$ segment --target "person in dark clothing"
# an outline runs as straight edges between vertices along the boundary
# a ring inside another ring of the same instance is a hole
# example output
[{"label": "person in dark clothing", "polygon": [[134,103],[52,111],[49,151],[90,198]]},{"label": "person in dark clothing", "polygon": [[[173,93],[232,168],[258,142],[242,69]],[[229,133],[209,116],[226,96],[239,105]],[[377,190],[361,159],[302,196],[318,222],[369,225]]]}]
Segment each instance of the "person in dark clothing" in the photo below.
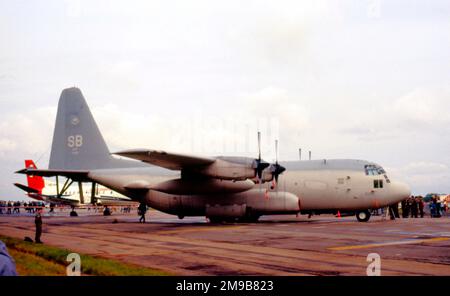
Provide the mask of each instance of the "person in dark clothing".
[{"label": "person in dark clothing", "polygon": [[405,200],[405,207],[404,212],[405,218],[408,218],[410,213],[410,198],[409,198]]},{"label": "person in dark clothing", "polygon": [[424,204],[422,196],[420,196],[417,198],[417,202],[419,210],[419,214],[422,219],[424,216]]},{"label": "person in dark clothing", "polygon": [[418,205],[415,198],[413,197],[411,200],[411,217],[413,218],[417,218],[418,216]]},{"label": "person in dark clothing", "polygon": [[145,203],[140,203],[139,207],[138,208],[138,213],[140,216],[139,222],[141,223],[145,223],[146,222],[145,220],[145,216],[147,209],[147,207]]},{"label": "person in dark clothing", "polygon": [[104,208],[103,215],[106,216],[110,216],[111,214],[111,212],[107,205],[105,205]]},{"label": "person in dark clothing", "polygon": [[42,243],[41,239],[42,229],[42,218],[41,214],[42,210],[41,208],[38,208],[36,212],[35,219],[36,232],[35,235],[35,243]]},{"label": "person in dark clothing", "polygon": [[433,217],[439,218],[441,217],[440,208],[440,203],[438,201],[438,197],[434,197],[432,202],[435,210],[435,216]]},{"label": "person in dark clothing", "polygon": [[405,213],[406,213],[405,209],[406,205],[406,201],[404,200],[402,200],[401,203],[402,214],[402,218],[406,218]]}]

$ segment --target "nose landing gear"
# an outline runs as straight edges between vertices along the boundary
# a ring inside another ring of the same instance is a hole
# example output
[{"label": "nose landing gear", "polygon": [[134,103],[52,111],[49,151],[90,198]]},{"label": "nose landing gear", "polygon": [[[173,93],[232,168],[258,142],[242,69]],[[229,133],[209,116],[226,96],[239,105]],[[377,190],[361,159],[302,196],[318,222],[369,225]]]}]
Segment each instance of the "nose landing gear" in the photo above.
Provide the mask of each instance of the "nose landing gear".
[{"label": "nose landing gear", "polygon": [[365,210],[363,211],[359,211],[356,213],[356,217],[359,222],[367,222],[370,218],[371,214],[369,210]]}]

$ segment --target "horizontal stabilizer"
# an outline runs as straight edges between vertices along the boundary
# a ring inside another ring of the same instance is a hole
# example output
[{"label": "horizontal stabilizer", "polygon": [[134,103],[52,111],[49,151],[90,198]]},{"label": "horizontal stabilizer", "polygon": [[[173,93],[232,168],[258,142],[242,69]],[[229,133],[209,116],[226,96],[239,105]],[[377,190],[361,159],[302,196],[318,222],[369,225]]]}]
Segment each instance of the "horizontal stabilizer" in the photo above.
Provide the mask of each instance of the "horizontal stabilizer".
[{"label": "horizontal stabilizer", "polygon": [[174,153],[170,153],[163,151],[152,150],[142,149],[133,149],[129,150],[126,150],[113,153],[114,154],[138,160],[158,166],[169,169],[174,170],[180,170],[184,168],[194,167],[201,166],[209,165],[216,161],[216,159],[207,157],[201,157],[190,155],[180,154]]},{"label": "horizontal stabilizer", "polygon": [[16,172],[17,173],[36,176],[48,177],[59,176],[63,176],[71,179],[75,181],[91,181],[88,177],[88,171],[76,170],[56,170],[48,169],[50,170],[40,169],[35,169],[25,168],[27,169],[23,169]]},{"label": "horizontal stabilizer", "polygon": [[39,191],[37,190],[22,184],[18,183],[14,183],[15,186],[28,193],[39,193]]}]

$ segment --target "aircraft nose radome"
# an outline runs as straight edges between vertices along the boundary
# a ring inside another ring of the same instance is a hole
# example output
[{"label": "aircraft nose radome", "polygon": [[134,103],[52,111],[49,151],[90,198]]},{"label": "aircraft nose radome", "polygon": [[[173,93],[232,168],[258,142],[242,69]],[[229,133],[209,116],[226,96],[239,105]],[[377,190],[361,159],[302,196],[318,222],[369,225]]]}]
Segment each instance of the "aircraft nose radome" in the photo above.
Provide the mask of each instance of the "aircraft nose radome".
[{"label": "aircraft nose radome", "polygon": [[403,200],[407,198],[411,195],[411,190],[409,186],[405,183],[396,181],[393,185],[394,185],[394,193],[397,199],[397,196],[399,200]]}]

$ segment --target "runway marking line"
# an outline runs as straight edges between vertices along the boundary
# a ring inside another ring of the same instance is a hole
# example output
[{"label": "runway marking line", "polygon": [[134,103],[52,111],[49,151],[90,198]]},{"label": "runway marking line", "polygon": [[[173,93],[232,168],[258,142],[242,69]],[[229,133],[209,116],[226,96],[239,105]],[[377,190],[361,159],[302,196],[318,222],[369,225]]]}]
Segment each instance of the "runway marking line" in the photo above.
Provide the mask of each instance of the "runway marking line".
[{"label": "runway marking line", "polygon": [[439,238],[421,239],[414,239],[399,241],[380,243],[368,244],[362,245],[342,246],[327,248],[328,250],[332,250],[336,251],[345,250],[360,249],[385,246],[411,244],[427,243],[431,243],[450,240],[450,238],[444,237],[437,237]]}]

